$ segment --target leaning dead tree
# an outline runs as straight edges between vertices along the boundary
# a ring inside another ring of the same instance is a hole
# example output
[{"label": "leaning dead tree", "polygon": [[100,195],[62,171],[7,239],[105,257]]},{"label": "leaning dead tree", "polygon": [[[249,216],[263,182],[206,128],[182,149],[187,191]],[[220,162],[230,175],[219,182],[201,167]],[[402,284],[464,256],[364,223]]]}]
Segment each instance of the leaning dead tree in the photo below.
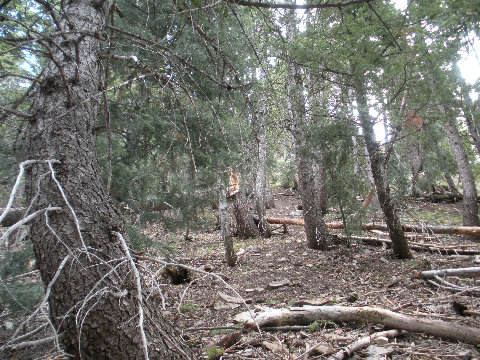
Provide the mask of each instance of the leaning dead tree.
[{"label": "leaning dead tree", "polygon": [[188,347],[174,328],[163,318],[158,301],[153,296],[146,301],[143,295],[142,280],[130,253],[122,216],[110,199],[100,176],[100,169],[97,159],[94,134],[101,85],[100,66],[100,42],[109,14],[113,13],[115,2],[111,0],[96,2],[80,0],[65,3],[55,20],[58,31],[41,42],[49,56],[45,60],[44,77],[35,100],[28,135],[28,158],[41,160],[29,165],[26,172],[27,216],[40,210],[55,207],[52,211],[46,211],[32,220],[31,237],[42,280],[49,290],[50,318],[57,334],[63,334],[60,341],[66,351],[76,358],[91,359],[189,359],[193,358]]}]

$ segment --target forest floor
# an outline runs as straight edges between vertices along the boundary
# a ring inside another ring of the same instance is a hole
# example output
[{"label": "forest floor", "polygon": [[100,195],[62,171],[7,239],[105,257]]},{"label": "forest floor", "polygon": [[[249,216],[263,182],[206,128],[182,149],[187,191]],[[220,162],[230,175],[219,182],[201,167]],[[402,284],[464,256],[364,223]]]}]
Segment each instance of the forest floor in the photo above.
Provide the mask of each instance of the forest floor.
[{"label": "forest floor", "polygon": [[[283,228],[275,229],[273,237],[244,240],[235,239],[235,248],[239,254],[237,267],[231,268],[226,265],[220,232],[193,234],[192,242],[185,242],[179,234],[175,243],[184,263],[190,266],[222,274],[237,294],[220,281],[202,274],[195,275],[195,281],[189,285],[171,286],[164,296],[172,308],[172,316],[191,344],[196,345],[202,355],[215,353],[211,348],[228,334],[238,330],[221,328],[235,325],[234,316],[248,309],[227,296],[244,298],[252,310],[257,307],[284,308],[303,300],[313,300],[326,305],[363,306],[374,306],[421,318],[437,319],[480,328],[480,317],[458,315],[452,306],[455,301],[475,310],[480,309],[480,298],[431,288],[424,280],[414,278],[419,271],[427,270],[478,266],[478,257],[466,255],[442,255],[437,253],[415,252],[412,260],[398,260],[393,258],[390,248],[363,245],[354,241],[349,248],[343,245],[326,252],[307,249],[302,227],[288,226],[289,234],[282,234]],[[223,359],[307,359],[302,354],[318,343],[319,351],[310,358],[322,359],[361,337],[382,330],[381,325],[337,324],[327,321],[317,323],[302,330],[257,332],[253,330],[242,334],[239,342],[224,353]],[[419,333],[406,335],[383,345],[374,345],[353,355],[352,359],[461,359],[480,358],[479,350],[471,345],[446,341]],[[437,204],[411,200],[400,214],[405,223],[423,222],[430,225],[461,225],[461,204]],[[278,217],[301,218],[301,211],[296,210],[300,200],[295,196],[285,196],[286,190],[278,189],[275,194],[276,208],[268,210],[268,216]],[[472,244],[459,236],[439,235],[432,239],[415,239],[420,242],[448,245]],[[480,285],[480,280],[452,278],[459,285],[471,287]],[[371,212],[369,220],[381,221],[379,214]],[[332,212],[327,215],[328,220],[341,220]],[[285,284],[275,289],[275,282]],[[363,235],[381,237],[379,233]]]},{"label": "forest floor", "polygon": [[[302,227],[288,226],[288,234],[283,234],[283,228],[274,228],[273,237],[242,240],[235,238],[235,248],[238,255],[238,265],[232,268],[226,265],[220,231],[213,229],[209,232],[193,233],[191,241],[185,241],[182,234],[165,234],[158,225],[152,225],[145,234],[155,240],[175,247],[176,261],[204,271],[193,275],[193,281],[188,284],[161,286],[166,307],[165,315],[173,321],[195,351],[198,358],[221,359],[215,356],[215,349],[221,350],[221,339],[238,331],[239,324],[233,322],[236,315],[247,310],[246,304],[238,304],[241,297],[251,310],[260,307],[285,308],[303,301],[311,301],[325,305],[362,306],[375,306],[419,318],[433,319],[480,328],[480,318],[476,316],[459,316],[452,305],[456,301],[473,310],[480,310],[480,297],[433,288],[415,276],[422,270],[479,266],[479,256],[444,254],[414,251],[412,260],[398,260],[393,258],[391,248],[365,245],[354,240],[350,246],[339,245],[331,250],[323,252],[307,249]],[[222,359],[324,359],[361,337],[383,330],[382,326],[373,324],[335,323],[328,321],[318,321],[313,325],[293,330],[261,331],[252,330],[242,332],[236,344],[224,350]],[[354,354],[351,359],[480,359],[479,349],[472,345],[444,340],[420,333],[409,333],[398,338],[373,345]],[[451,204],[443,203],[439,204],[410,200],[400,214],[405,223],[423,222],[430,225],[459,225],[461,220],[461,203]],[[296,209],[301,200],[284,189],[276,189],[275,194],[276,208],[268,210],[268,216],[301,219],[301,212]],[[67,357],[51,347],[45,346],[34,353],[29,350],[13,353],[11,359],[58,359]],[[419,238],[414,241],[446,245],[462,245],[472,243],[459,236],[438,235],[430,238]],[[466,287],[480,287],[480,279],[451,277],[451,281]],[[368,214],[368,221],[381,221],[381,216],[376,211]],[[332,210],[327,216],[327,221],[339,221],[339,215]],[[222,275],[228,285],[212,276],[208,272]],[[362,235],[387,238],[386,234],[370,233]],[[317,345],[317,351],[305,356],[307,349]]]}]

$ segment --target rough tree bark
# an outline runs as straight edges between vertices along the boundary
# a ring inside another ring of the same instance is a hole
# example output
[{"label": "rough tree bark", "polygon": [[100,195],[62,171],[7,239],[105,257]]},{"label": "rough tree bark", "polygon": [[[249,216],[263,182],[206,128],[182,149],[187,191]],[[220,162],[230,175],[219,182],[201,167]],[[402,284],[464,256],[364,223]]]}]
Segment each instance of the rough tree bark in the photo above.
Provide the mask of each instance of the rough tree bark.
[{"label": "rough tree bark", "polygon": [[63,210],[49,213],[47,217],[37,218],[31,225],[31,237],[43,283],[50,284],[55,279],[49,300],[51,319],[58,333],[63,333],[62,343],[66,351],[76,358],[91,359],[193,359],[187,346],[175,330],[161,315],[159,303],[152,297],[145,303],[138,292],[139,280],[127,255],[128,250],[118,234],[125,234],[124,224],[120,213],[110,200],[101,179],[95,148],[94,128],[96,124],[100,78],[100,39],[108,16],[115,2],[111,0],[97,2],[78,0],[66,3],[61,14],[60,26],[69,33],[53,36],[45,45],[50,55],[45,62],[45,74],[34,105],[34,115],[29,130],[28,157],[32,159],[55,159],[59,161],[54,167],[56,177],[51,176],[49,165],[39,164],[31,166],[27,172],[26,185],[27,203],[32,202],[32,212],[50,205],[61,206]]},{"label": "rough tree bark", "polygon": [[440,106],[441,109],[447,118],[445,124],[446,133],[453,151],[454,156],[458,166],[458,170],[463,189],[462,213],[463,221],[463,225],[468,226],[479,226],[480,222],[478,216],[477,193],[474,176],[461,138],[456,125],[455,120],[449,113],[448,109],[444,106]]},{"label": "rough tree bark", "polygon": [[233,211],[236,223],[237,229],[237,236],[243,239],[245,239],[259,236],[259,231],[254,221],[253,215],[250,210],[244,188],[245,188],[241,175],[238,172],[238,191],[232,196],[233,202]]},{"label": "rough tree bark", "polygon": [[219,206],[220,222],[222,238],[224,245],[226,257],[227,264],[232,267],[236,265],[236,260],[237,260],[235,252],[233,245],[233,241],[231,232],[230,227],[230,221],[227,204],[226,194],[226,190],[221,181],[219,185],[220,191]]},{"label": "rough tree bark", "polygon": [[380,151],[379,146],[375,139],[372,120],[368,112],[367,95],[363,78],[363,74],[358,73],[358,70],[354,70],[354,83],[360,123],[363,133],[367,150],[378,199],[387,223],[389,235],[392,241],[392,248],[395,255],[401,259],[407,259],[412,257],[407,240],[402,230],[402,225],[396,211],[393,200],[390,195],[387,187],[385,183],[385,177],[383,167],[383,157]]},{"label": "rough tree bark", "polygon": [[[308,150],[306,144],[306,134],[304,129],[307,124],[305,104],[305,100],[303,92],[304,88],[300,69],[297,64],[289,62],[288,67],[288,73],[287,86],[289,113],[291,120],[291,126],[294,142],[297,172],[299,181],[299,187],[302,204],[303,215],[305,222],[305,230],[307,241],[307,246],[313,249],[326,250],[330,241],[330,236],[324,220],[321,207],[320,190],[316,186],[314,167],[313,159],[308,157]],[[297,32],[294,12],[288,10],[285,17],[287,42],[291,43],[295,40]]]},{"label": "rough tree bark", "polygon": [[266,210],[267,196],[266,198],[267,182],[266,166],[267,160],[267,136],[266,121],[265,100],[261,99],[260,103],[252,110],[255,112],[254,121],[254,129],[257,146],[257,157],[258,163],[255,184],[255,212],[259,219],[258,227],[261,234],[267,238],[271,236],[271,231],[268,223],[266,220]]}]

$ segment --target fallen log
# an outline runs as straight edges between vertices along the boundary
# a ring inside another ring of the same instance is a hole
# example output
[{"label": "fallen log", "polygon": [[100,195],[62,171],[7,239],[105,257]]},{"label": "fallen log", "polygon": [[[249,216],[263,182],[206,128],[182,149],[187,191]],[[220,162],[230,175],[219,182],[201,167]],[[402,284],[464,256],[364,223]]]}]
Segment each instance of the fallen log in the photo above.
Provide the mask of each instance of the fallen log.
[{"label": "fallen log", "polygon": [[355,342],[337,352],[329,357],[327,360],[343,360],[348,358],[355,352],[366,347],[372,343],[376,338],[384,337],[389,339],[397,337],[403,333],[398,330],[389,330],[375,333],[361,338]]},{"label": "fallen log", "polygon": [[[480,255],[480,250],[477,244],[468,245],[449,246],[441,246],[429,244],[425,244],[408,241],[409,246],[412,250],[428,252],[438,253],[446,255]],[[368,237],[356,236],[352,236],[348,237],[344,235],[338,235],[339,238],[345,240],[349,239],[362,241],[365,244],[380,246],[384,244],[391,246],[392,242],[391,240],[383,238]]]},{"label": "fallen log", "polygon": [[442,338],[476,345],[480,344],[480,329],[439,320],[423,319],[416,318],[375,307],[356,307],[334,306],[305,306],[303,307],[297,307],[278,309],[265,308],[262,312],[256,314],[253,319],[251,312],[246,312],[239,314],[235,317],[236,321],[242,322],[251,327],[263,327],[284,325],[306,325],[312,323],[317,320],[328,320],[338,322],[352,322],[366,324],[379,324],[393,328],[416,333],[423,333]]},{"label": "fallen log", "polygon": [[[402,227],[404,232],[412,232],[425,233],[440,234],[463,235],[476,235],[480,236],[480,227],[468,226],[435,226],[419,225],[407,224]],[[303,220],[286,218],[281,218],[267,217],[267,221],[272,224],[295,225],[300,226],[304,226],[305,224]],[[368,223],[363,225],[362,226],[362,230],[373,230],[388,231],[387,224]],[[327,228],[332,229],[344,229],[344,224],[341,222],[331,222],[326,224]]]},{"label": "fallen log", "polygon": [[455,276],[480,276],[480,267],[469,267],[467,268],[448,269],[438,270],[433,270],[423,271],[419,273],[418,277],[425,279],[432,279],[436,277]]}]

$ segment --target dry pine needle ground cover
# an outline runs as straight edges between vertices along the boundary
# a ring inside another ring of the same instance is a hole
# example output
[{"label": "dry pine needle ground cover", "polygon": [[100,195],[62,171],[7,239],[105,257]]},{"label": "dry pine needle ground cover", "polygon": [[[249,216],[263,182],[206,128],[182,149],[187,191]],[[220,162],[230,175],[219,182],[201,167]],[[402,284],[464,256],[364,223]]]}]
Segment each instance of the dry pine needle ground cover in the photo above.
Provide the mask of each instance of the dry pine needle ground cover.
[{"label": "dry pine needle ground cover", "polygon": [[[192,242],[177,241],[177,245],[183,261],[188,265],[222,274],[252,309],[261,306],[280,308],[291,306],[303,300],[312,300],[325,305],[376,306],[421,318],[425,317],[477,327],[480,323],[478,316],[459,316],[451,305],[456,301],[475,310],[479,309],[480,299],[473,296],[452,294],[448,291],[433,289],[414,275],[423,270],[477,266],[474,256],[440,254],[415,252],[413,260],[401,261],[392,258],[390,249],[363,245],[355,242],[350,247],[340,246],[330,251],[320,252],[306,248],[302,228],[290,226],[288,234],[282,234],[280,229],[269,239],[235,240],[235,249],[240,254],[236,268],[229,268],[224,261],[224,253],[219,232],[195,234]],[[211,347],[236,330],[221,328],[236,325],[233,320],[235,315],[246,310],[244,305],[237,303],[235,293],[218,280],[196,274],[194,283],[169,288],[167,300],[174,309],[171,314],[192,344],[200,348],[203,355],[212,353]],[[329,322],[320,322],[308,328],[291,331],[248,332],[242,334],[238,343],[223,353],[224,359],[303,359],[307,349],[318,344],[318,351],[312,353],[310,358],[327,358],[332,351],[336,351],[363,336],[383,330],[379,325],[337,324]],[[422,334],[408,334],[385,344],[372,346],[365,351],[358,352],[351,358],[362,359],[458,359],[479,358],[479,352],[474,346],[447,341]],[[410,202],[409,207],[402,212],[402,218],[409,222],[422,220],[433,225],[452,225],[451,220],[460,220],[459,204],[435,204],[420,202]],[[300,212],[295,211],[299,200],[293,196],[283,196],[276,193],[277,208],[268,211],[271,217],[300,217]],[[471,243],[459,237],[438,236],[424,242],[448,245]],[[480,281],[466,278],[453,278],[459,285],[471,287],[480,286]],[[379,236],[371,233],[366,236]],[[376,215],[377,221],[382,217]]]}]

